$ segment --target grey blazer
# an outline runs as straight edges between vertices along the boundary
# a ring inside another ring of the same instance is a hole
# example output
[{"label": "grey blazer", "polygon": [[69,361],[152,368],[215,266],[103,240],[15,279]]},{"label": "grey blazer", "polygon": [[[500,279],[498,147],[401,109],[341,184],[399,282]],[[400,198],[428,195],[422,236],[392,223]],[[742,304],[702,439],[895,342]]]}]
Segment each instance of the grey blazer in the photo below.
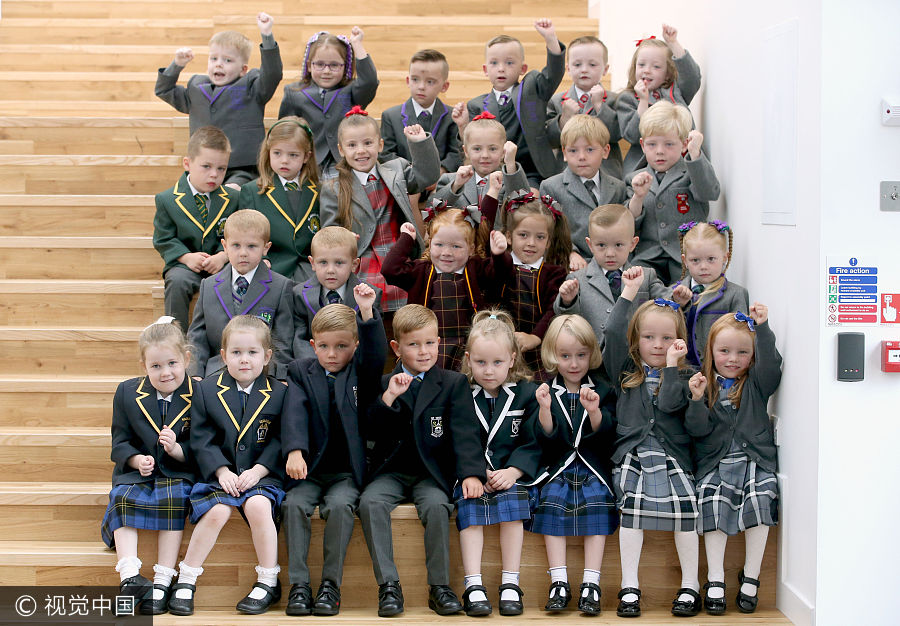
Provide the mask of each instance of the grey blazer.
[{"label": "grey blazer", "polygon": [[[387,161],[399,157],[410,160],[411,156],[403,129],[407,126],[418,123],[412,99],[408,99],[404,104],[392,107],[384,111],[381,116],[381,131],[384,144],[381,154],[381,161]],[[438,98],[434,104],[431,127],[425,129],[431,133],[438,151],[442,168],[448,172],[455,172],[461,163],[459,152],[459,131],[450,114],[451,110]]]},{"label": "grey blazer", "polygon": [[[623,179],[623,158],[619,143],[621,136],[616,108],[617,93],[607,90],[606,99],[596,107],[589,95],[580,112],[599,118],[605,124],[610,134],[610,153],[601,166],[601,170],[619,179]],[[548,103],[547,114],[547,135],[552,146],[558,150],[557,156],[560,167],[564,166],[563,155],[561,145],[559,119],[562,109],[562,98],[577,99],[577,93],[573,84],[568,91],[555,94]]]},{"label": "grey blazer", "polygon": [[[465,207],[473,205],[479,205],[477,189],[474,176],[465,183],[458,193],[453,193],[452,184],[456,175],[455,170],[442,175],[438,182],[433,197],[446,201],[448,205],[456,207]],[[508,194],[517,190],[527,190],[531,188],[521,165],[517,163],[516,171],[510,175],[503,170],[503,183],[498,198],[498,209],[495,221],[495,228],[499,229],[502,225],[503,208]],[[486,182],[484,193],[487,191]]]},{"label": "grey blazer", "polygon": [[[729,282],[726,277],[723,284],[715,294],[702,296],[693,295],[691,302],[682,307],[686,320],[688,332],[688,359],[696,366],[700,364],[705,353],[706,344],[712,324],[723,314],[737,312],[749,313],[749,295],[745,288],[735,283]],[[683,281],[676,281],[668,291],[669,295]],[[686,285],[690,288],[690,278]]]}]

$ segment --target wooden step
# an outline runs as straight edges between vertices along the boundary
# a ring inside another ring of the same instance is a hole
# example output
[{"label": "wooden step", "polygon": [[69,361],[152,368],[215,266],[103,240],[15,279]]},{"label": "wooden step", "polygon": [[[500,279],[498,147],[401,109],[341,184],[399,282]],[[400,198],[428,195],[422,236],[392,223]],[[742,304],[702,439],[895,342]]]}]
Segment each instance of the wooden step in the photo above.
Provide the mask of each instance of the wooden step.
[{"label": "wooden step", "polygon": [[114,464],[109,460],[110,446],[110,428],[59,427],[55,428],[43,427],[0,428],[0,481],[41,482],[53,477],[67,481],[83,482],[109,480]]},{"label": "wooden step", "polygon": [[86,327],[137,326],[149,324],[153,319],[152,287],[162,284],[159,280],[0,280],[0,297],[7,303],[0,311],[0,325],[15,326],[45,326],[53,324]]},{"label": "wooden step", "polygon": [[0,115],[9,116],[25,116],[30,115],[57,116],[104,117],[112,116],[131,117],[137,116],[144,117],[169,117],[173,115],[174,109],[162,100],[114,101],[84,99],[78,100],[0,99]]},{"label": "wooden step", "polygon": [[15,375],[23,373],[57,375],[95,375],[128,377],[141,374],[137,349],[137,339],[143,327],[93,328],[0,327],[0,350],[6,357],[0,361],[0,375]]},{"label": "wooden step", "polygon": [[0,236],[52,237],[64,234],[68,237],[107,236],[152,237],[155,203],[153,195],[76,195],[0,194]]},{"label": "wooden step", "polygon": [[[70,427],[73,423],[83,427],[110,427],[113,397],[117,385],[125,376],[86,376],[47,374],[25,375],[18,373],[10,376],[0,376],[0,427],[26,427],[34,429],[42,427]],[[136,346],[132,348],[137,361]]]},{"label": "wooden step", "polygon": [[91,279],[149,280],[160,279],[163,267],[162,259],[153,247],[151,237],[0,237],[0,278],[13,279],[81,279],[87,272]]}]

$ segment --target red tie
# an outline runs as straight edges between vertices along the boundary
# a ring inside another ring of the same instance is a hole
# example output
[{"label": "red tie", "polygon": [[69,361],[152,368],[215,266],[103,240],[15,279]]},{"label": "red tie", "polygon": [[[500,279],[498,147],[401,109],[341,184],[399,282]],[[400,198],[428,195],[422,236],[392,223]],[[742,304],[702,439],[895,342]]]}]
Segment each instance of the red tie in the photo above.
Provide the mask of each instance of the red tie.
[{"label": "red tie", "polygon": [[579,99],[581,103],[585,103],[588,101],[589,95],[590,94],[584,93],[580,96],[580,98]]},{"label": "red tie", "polygon": [[369,174],[367,180],[367,182],[372,182],[377,181],[377,177],[373,174]]}]

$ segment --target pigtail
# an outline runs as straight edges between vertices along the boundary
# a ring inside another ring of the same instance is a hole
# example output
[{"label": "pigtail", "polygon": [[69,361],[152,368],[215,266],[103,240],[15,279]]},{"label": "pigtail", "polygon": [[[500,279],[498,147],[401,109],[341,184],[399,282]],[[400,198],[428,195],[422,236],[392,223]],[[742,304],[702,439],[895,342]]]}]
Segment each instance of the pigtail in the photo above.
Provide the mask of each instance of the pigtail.
[{"label": "pigtail", "polygon": [[562,266],[564,268],[568,268],[569,262],[569,256],[572,250],[571,233],[567,217],[563,212],[559,211],[558,213],[553,213],[554,220],[550,235],[550,241],[547,247],[546,253],[546,260],[549,264]]},{"label": "pigtail", "polygon": [[258,155],[257,166],[259,176],[257,180],[258,194],[263,196],[271,185],[272,187],[275,174],[271,166],[270,157],[270,139],[268,133],[266,138],[261,142]]},{"label": "pigtail", "polygon": [[355,221],[352,210],[353,180],[354,174],[346,159],[342,157],[335,167],[338,173],[338,192],[337,197],[338,201],[337,220],[337,224],[351,231]]}]

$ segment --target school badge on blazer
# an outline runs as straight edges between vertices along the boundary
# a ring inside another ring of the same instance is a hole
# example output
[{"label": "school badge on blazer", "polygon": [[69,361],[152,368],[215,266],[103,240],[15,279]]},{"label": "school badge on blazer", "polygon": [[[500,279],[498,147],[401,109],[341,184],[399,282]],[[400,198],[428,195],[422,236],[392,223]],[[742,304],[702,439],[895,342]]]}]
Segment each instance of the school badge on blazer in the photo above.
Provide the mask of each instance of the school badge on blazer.
[{"label": "school badge on blazer", "polygon": [[224,229],[227,218],[222,218],[217,222],[216,229],[216,237],[220,239],[224,237]]},{"label": "school badge on blazer", "polygon": [[257,317],[266,323],[270,328],[272,325],[273,317],[274,313],[274,309],[270,308],[262,307],[257,314]]},{"label": "school badge on blazer", "polygon": [[677,205],[676,207],[679,213],[684,214],[688,213],[690,209],[688,202],[688,193],[677,193],[676,198]]},{"label": "school badge on blazer", "polygon": [[430,418],[431,424],[431,437],[439,438],[443,435],[442,416],[438,415],[439,416],[433,416]]},{"label": "school badge on blazer", "polygon": [[510,437],[517,437],[519,433],[520,427],[521,421],[522,423],[522,418],[515,418],[511,420]]},{"label": "school badge on blazer", "polygon": [[307,222],[308,229],[314,234],[320,230],[320,220],[319,216],[314,215],[309,218]]},{"label": "school badge on blazer", "polygon": [[257,443],[260,444],[265,442],[271,420],[264,418],[259,420],[259,426],[257,430]]},{"label": "school badge on blazer", "polygon": [[191,419],[189,415],[186,415],[182,417],[182,422],[181,433],[186,433],[190,428],[190,421]]}]

